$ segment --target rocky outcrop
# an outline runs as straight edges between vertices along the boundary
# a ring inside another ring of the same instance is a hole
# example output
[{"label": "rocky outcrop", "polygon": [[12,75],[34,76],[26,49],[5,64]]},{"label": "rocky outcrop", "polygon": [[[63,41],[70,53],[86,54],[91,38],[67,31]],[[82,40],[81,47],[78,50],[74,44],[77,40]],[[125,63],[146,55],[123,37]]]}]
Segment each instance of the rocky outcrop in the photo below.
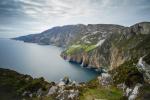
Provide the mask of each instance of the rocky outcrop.
[{"label": "rocky outcrop", "polygon": [[124,93],[122,94],[129,100],[136,100],[139,94],[140,90],[140,88],[144,85],[139,83],[137,83],[134,87],[130,87],[126,86],[123,82],[122,84],[118,84],[117,87],[123,90]]},{"label": "rocky outcrop", "polygon": [[112,85],[113,80],[112,79],[111,75],[107,73],[102,73],[101,76],[98,77],[99,83],[100,84],[103,86],[107,86]]},{"label": "rocky outcrop", "polygon": [[133,89],[127,88],[126,91],[126,95],[128,98],[128,100],[135,100],[137,97],[139,93],[139,88],[143,85],[141,84],[138,83],[138,85],[137,83]]},{"label": "rocky outcrop", "polygon": [[141,72],[143,74],[145,81],[149,83],[150,85],[150,65],[146,63],[143,59],[143,57],[141,57],[138,62],[137,65],[137,67],[140,73]]}]

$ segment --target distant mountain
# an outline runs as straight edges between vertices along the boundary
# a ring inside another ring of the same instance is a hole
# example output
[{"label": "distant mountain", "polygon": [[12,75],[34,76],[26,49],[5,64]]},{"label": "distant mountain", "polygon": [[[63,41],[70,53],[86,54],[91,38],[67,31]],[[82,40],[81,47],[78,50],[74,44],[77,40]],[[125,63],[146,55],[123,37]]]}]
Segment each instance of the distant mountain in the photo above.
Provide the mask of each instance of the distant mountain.
[{"label": "distant mountain", "polygon": [[68,25],[60,27],[55,27],[47,30],[39,34],[35,34],[24,36],[18,37],[14,39],[19,40],[21,40],[25,42],[30,42],[35,43],[42,44],[46,45],[53,44],[57,46],[65,47],[70,45],[74,43],[74,41],[75,41],[84,36],[88,34],[98,33],[102,33],[101,32],[107,35],[111,33],[115,33],[115,32],[120,30],[124,28],[123,26],[110,24],[91,24],[87,25],[79,24],[77,25]]}]

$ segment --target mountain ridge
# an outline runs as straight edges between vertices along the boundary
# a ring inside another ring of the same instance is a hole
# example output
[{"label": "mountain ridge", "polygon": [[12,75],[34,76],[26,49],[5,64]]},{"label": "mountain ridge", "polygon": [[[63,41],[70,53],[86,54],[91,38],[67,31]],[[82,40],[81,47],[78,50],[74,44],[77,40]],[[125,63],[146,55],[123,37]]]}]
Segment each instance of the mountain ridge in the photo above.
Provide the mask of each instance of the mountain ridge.
[{"label": "mountain ridge", "polygon": [[[110,24],[90,24],[86,25],[82,24],[79,24],[75,25],[69,25],[54,27],[44,31],[38,34],[33,34],[25,36],[23,36],[15,38],[13,39],[19,40],[23,40],[25,42],[31,42],[35,43],[48,45],[51,44],[55,44],[57,46],[65,46],[65,47],[70,44],[67,42],[70,42],[75,39],[73,38],[76,37],[81,36],[89,32],[95,31],[96,30],[100,27],[102,26],[102,28],[104,27],[113,26],[124,27],[120,25]],[[93,30],[92,30],[94,27],[97,28],[97,29]],[[64,39],[68,38],[68,40],[66,40]],[[62,39],[59,38],[61,37]]]}]

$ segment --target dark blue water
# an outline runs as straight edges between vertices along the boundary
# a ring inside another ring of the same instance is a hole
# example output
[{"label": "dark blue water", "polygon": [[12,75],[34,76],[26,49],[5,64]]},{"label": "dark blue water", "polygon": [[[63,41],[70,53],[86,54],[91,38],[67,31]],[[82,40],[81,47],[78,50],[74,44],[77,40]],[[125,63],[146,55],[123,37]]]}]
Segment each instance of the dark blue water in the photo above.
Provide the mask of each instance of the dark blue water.
[{"label": "dark blue water", "polygon": [[63,49],[55,46],[44,46],[31,43],[24,43],[24,42],[7,39],[0,39],[0,67],[3,68],[8,68],[19,72],[24,74],[28,74],[34,77],[43,77],[47,80],[49,81],[53,81],[57,82],[58,81],[62,78],[66,76],[68,76],[73,80],[75,80],[81,82],[90,80],[97,76],[97,73],[89,69],[83,68],[76,64],[72,64],[64,60],[60,57],[60,54],[62,50]]}]

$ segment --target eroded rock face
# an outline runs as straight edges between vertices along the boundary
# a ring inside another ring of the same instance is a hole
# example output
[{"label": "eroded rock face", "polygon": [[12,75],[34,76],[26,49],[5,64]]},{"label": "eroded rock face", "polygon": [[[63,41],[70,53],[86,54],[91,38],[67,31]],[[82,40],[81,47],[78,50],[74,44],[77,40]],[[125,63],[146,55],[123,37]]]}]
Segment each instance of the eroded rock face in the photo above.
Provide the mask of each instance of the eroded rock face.
[{"label": "eroded rock face", "polygon": [[122,64],[125,60],[122,55],[123,55],[123,53],[120,49],[116,48],[112,48],[111,55],[111,61],[109,62],[111,62],[110,66],[111,64],[110,69],[112,69]]}]

